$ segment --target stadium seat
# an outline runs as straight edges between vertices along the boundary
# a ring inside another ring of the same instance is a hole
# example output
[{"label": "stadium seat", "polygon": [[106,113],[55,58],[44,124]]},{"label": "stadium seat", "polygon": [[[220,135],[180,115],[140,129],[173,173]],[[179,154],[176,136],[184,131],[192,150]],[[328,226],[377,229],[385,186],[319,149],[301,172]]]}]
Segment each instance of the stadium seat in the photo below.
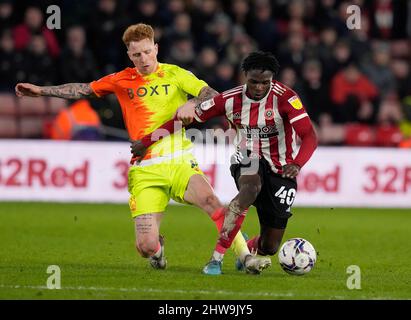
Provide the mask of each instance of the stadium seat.
[{"label": "stadium seat", "polygon": [[318,137],[321,144],[327,145],[331,145],[340,144],[344,142],[345,134],[345,128],[343,125],[335,124],[332,124],[328,125],[324,125],[319,128],[318,133]]},{"label": "stadium seat", "polygon": [[395,147],[399,145],[403,138],[403,136],[399,128],[394,126],[380,126],[376,128],[376,145],[386,147]]},{"label": "stadium seat", "polygon": [[59,113],[59,111],[67,107],[68,105],[67,100],[59,98],[53,97],[49,97],[47,103],[48,101],[48,110],[51,114],[55,115]]},{"label": "stadium seat", "polygon": [[54,117],[56,117],[52,115],[48,115],[48,116],[44,118],[43,123],[43,127],[42,132],[43,138],[47,139],[51,139],[51,134],[53,125]]},{"label": "stadium seat", "polygon": [[40,117],[22,117],[20,121],[20,137],[23,138],[42,138],[43,136],[44,124],[44,120]]},{"label": "stadium seat", "polygon": [[8,93],[0,93],[0,114],[1,116],[6,115],[15,115],[17,112],[16,104],[15,102],[16,98],[14,94]]},{"label": "stadium seat", "polygon": [[3,116],[3,114],[0,118],[0,138],[17,138],[18,136],[18,127],[16,119],[14,116]]},{"label": "stadium seat", "polygon": [[345,127],[345,144],[349,146],[375,146],[375,133],[372,127],[367,125],[359,124],[347,124]]},{"label": "stadium seat", "polygon": [[47,111],[47,106],[46,101],[44,97],[35,97],[37,98],[29,97],[24,97],[18,100],[19,114],[23,116],[28,115],[44,115]]}]

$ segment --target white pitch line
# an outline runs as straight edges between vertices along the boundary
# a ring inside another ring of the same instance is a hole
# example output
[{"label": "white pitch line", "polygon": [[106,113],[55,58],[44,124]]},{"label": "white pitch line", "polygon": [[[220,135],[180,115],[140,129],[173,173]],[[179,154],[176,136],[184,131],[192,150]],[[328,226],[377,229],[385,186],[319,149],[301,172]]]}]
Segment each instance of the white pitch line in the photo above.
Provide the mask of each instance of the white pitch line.
[{"label": "white pitch line", "polygon": [[[217,291],[203,290],[193,290],[175,289],[171,290],[165,289],[141,288],[121,288],[99,287],[82,287],[84,286],[74,287],[63,286],[58,290],[87,291],[105,291],[128,292],[133,292],[156,293],[165,293],[188,294],[202,294],[209,295],[213,294],[222,295],[250,296],[258,296],[281,297],[292,297],[295,295],[291,293],[282,293],[284,294],[269,292],[251,292],[249,293],[233,291],[215,290]],[[47,286],[42,286],[4,285],[0,285],[0,288],[11,289],[25,289],[44,290],[48,290]]]},{"label": "white pitch line", "polygon": [[[86,287],[80,286],[76,287],[64,286],[58,291],[70,290],[71,291],[94,291],[99,292],[103,291],[126,292],[159,293],[188,294],[220,295],[224,296],[230,295],[241,296],[270,297],[275,298],[284,297],[289,298],[297,296],[293,293],[257,292],[249,292],[251,293],[233,291],[215,290],[217,291],[205,290],[191,290],[177,289],[169,290],[165,289],[143,288],[124,288],[102,287]],[[44,286],[11,285],[0,285],[0,288],[7,289],[22,289],[45,290],[51,290]],[[313,294],[308,295],[301,295],[304,297],[310,297],[326,299],[352,299],[353,297],[346,296],[329,296]],[[360,297],[355,297],[354,299],[373,300],[396,300],[394,299],[403,300],[410,300],[411,298],[374,297],[368,297],[362,296]]]}]

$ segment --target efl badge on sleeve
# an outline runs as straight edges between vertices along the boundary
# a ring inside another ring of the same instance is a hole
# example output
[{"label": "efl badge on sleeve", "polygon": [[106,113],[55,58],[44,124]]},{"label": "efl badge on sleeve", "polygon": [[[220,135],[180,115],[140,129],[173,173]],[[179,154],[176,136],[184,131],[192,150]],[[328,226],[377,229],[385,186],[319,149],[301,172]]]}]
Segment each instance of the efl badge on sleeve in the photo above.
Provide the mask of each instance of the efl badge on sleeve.
[{"label": "efl badge on sleeve", "polygon": [[301,100],[296,96],[294,96],[289,99],[288,98],[288,102],[292,105],[293,108],[297,110],[302,109],[303,106]]},{"label": "efl badge on sleeve", "polygon": [[209,99],[211,100],[204,101],[204,102],[200,104],[200,106],[203,111],[207,111],[208,110],[215,105],[214,100],[215,99]]}]

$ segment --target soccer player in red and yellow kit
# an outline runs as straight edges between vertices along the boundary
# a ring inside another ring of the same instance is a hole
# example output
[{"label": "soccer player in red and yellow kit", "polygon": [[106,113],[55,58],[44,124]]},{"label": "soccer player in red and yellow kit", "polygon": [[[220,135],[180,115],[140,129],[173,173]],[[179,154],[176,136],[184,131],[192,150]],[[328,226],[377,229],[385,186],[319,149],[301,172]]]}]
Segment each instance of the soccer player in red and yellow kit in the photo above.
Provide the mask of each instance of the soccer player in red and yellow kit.
[{"label": "soccer player in red and yellow kit", "polygon": [[[74,83],[57,86],[41,87],[25,83],[16,84],[16,96],[50,96],[73,99],[99,97],[114,93],[120,104],[125,124],[131,141],[137,141],[158,128],[165,122],[172,118],[179,107],[192,107],[219,94],[190,72],[175,65],[159,63],[157,59],[158,47],[154,42],[154,32],[151,26],[140,23],[127,28],[123,35],[123,41],[127,48],[127,53],[135,67],[111,74],[90,83]],[[130,209],[135,222],[136,238],[136,247],[141,256],[148,258],[153,268],[164,269],[167,263],[164,253],[164,239],[159,233],[160,223],[170,198],[181,203],[194,204],[208,213],[220,230],[224,220],[223,207],[204,176],[190,150],[192,146],[191,141],[186,138],[183,128],[152,145],[139,161],[137,166],[132,166],[129,171],[128,188],[130,195]],[[257,273],[271,264],[269,260],[255,257],[251,254],[240,231],[233,242],[233,249],[250,273]],[[187,101],[187,94],[195,97]]]}]

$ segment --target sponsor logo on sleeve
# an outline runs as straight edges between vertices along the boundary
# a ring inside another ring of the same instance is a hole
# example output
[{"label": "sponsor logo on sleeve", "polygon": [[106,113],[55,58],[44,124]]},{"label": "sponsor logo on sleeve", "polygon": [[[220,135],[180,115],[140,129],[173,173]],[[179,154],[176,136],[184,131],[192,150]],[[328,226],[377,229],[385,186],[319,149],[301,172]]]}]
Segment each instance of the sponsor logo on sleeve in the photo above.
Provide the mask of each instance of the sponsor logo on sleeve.
[{"label": "sponsor logo on sleeve", "polygon": [[288,100],[288,101],[294,109],[298,110],[302,109],[303,106],[301,100],[296,96],[294,96],[289,99]]},{"label": "sponsor logo on sleeve", "polygon": [[207,111],[208,110],[215,105],[214,100],[215,99],[209,99],[211,100],[204,101],[204,102],[200,104],[200,108],[204,111]]}]

